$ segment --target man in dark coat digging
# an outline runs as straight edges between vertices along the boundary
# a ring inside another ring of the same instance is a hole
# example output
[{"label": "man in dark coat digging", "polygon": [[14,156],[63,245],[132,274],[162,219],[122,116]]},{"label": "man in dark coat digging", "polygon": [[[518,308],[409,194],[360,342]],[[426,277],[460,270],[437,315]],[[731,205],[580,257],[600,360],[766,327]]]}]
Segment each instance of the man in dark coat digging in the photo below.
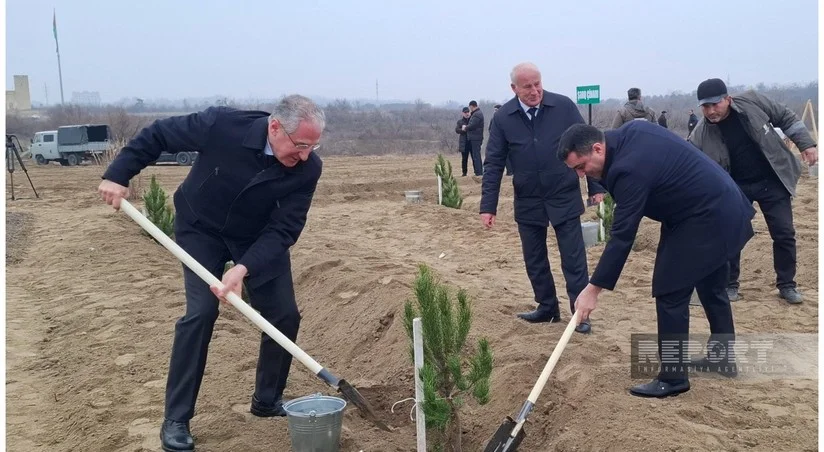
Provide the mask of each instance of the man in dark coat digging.
[{"label": "man in dark coat digging", "polygon": [[[289,248],[296,243],[303,229],[322,168],[321,159],[315,154],[325,123],[325,113],[308,98],[294,95],[283,98],[271,114],[259,111],[241,111],[224,107],[210,108],[197,113],[158,120],[144,129],[124,147],[105,172],[98,190],[104,200],[118,210],[127,193],[129,181],[163,152],[198,150],[199,156],[186,178],[175,193],[175,241],[225,285],[223,290],[209,286],[187,267],[183,266],[186,295],[186,313],[176,324],[166,391],[165,418],[160,433],[163,451],[187,451],[195,449],[189,428],[207,359],[208,347],[218,313],[218,298],[224,299],[230,290],[239,295],[244,281],[253,308],[292,341],[296,340],[300,321],[292,280]],[[249,412],[258,417],[285,416],[282,397],[291,363],[292,356],[264,332],[261,339],[255,386]],[[224,274],[224,265],[231,260],[237,264]]]},{"label": "man in dark coat digging", "polygon": [[[588,285],[575,300],[582,323],[596,307],[598,296],[603,289],[613,290],[631,250],[641,219],[645,216],[662,224],[652,283],[652,294],[656,299],[659,353],[662,363],[658,377],[651,382],[630,388],[633,395],[651,397],[666,397],[688,391],[690,386],[686,369],[693,365],[702,369],[710,367],[728,377],[736,374],[731,356],[711,364],[706,357],[697,362],[690,362],[687,347],[689,327],[689,300],[695,287],[710,323],[710,343],[722,346],[728,351],[734,336],[734,324],[727,291],[728,259],[738,254],[754,233],[750,222],[756,212],[747,198],[722,168],[687,142],[652,122],[633,121],[617,129],[605,132],[588,125],[572,125],[559,140],[558,157],[579,174],[599,178],[617,203],[610,238]],[[664,345],[668,352],[664,360]]]}]

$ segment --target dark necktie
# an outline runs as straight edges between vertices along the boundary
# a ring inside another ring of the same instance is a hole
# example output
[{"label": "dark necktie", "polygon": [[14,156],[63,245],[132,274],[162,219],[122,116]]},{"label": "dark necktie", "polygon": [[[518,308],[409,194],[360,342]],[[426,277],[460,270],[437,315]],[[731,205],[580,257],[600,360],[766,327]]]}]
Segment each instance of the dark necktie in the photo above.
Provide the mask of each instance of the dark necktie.
[{"label": "dark necktie", "polygon": [[532,107],[527,110],[527,111],[529,114],[532,122],[535,118],[536,117],[537,109],[536,107]]},{"label": "dark necktie", "polygon": [[272,155],[264,154],[264,168],[268,168],[275,164],[276,158]]}]

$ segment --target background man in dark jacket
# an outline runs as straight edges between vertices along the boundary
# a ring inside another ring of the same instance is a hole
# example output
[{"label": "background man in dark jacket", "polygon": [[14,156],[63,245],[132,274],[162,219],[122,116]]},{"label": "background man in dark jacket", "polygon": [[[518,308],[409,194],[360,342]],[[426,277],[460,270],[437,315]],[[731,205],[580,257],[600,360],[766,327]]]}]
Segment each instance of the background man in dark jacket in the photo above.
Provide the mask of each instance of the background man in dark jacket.
[{"label": "background man in dark jacket", "polygon": [[[791,199],[795,194],[801,169],[799,160],[789,149],[773,127],[779,127],[801,151],[801,158],[811,165],[817,163],[817,147],[804,125],[791,110],[754,91],[750,91],[734,96],[728,96],[726,85],[721,79],[707,79],[699,85],[697,94],[704,117],[698,123],[688,139],[729,173],[751,202],[757,201],[764,216],[773,244],[774,266],[777,277],[776,282],[780,297],[791,304],[802,303],[802,298],[795,283],[796,265],[796,246]],[[740,254],[733,257],[730,262],[729,296],[732,301],[739,299]]]},{"label": "background man in dark jacket", "polygon": [[663,110],[658,118],[658,124],[664,128],[668,128],[667,120],[666,115],[667,112],[664,109],[664,112]]},{"label": "background man in dark jacket", "polygon": [[[522,245],[526,269],[539,307],[534,311],[517,315],[528,322],[559,322],[561,318],[554,280],[551,273],[547,250],[547,228],[551,222],[555,230],[571,309],[574,313],[573,302],[588,280],[586,252],[581,229],[580,216],[584,211],[579,182],[574,172],[556,159],[555,154],[560,136],[570,125],[584,122],[575,104],[568,97],[543,90],[539,69],[529,62],[516,65],[511,74],[511,87],[516,96],[501,107],[494,117],[487,149],[480,207],[481,221],[487,229],[494,225],[502,176],[506,160],[510,159],[514,174],[514,213]],[[604,189],[594,181],[588,181],[589,195],[597,202],[602,201]],[[590,325],[586,323],[578,326],[578,332],[590,333]]]},{"label": "background man in dark jacket", "polygon": [[[241,283],[245,281],[252,306],[293,342],[297,338],[300,318],[293,287],[289,249],[298,239],[304,227],[322,167],[321,159],[314,153],[325,125],[325,114],[308,98],[295,95],[284,98],[270,114],[259,111],[240,111],[224,107],[210,108],[202,112],[159,120],[144,129],[124,147],[105,172],[98,190],[106,203],[118,210],[130,180],[163,152],[199,150],[199,157],[174,196],[176,242],[196,260],[222,280],[225,290],[210,287],[184,265],[186,313],[176,324],[166,391],[165,418],[160,434],[164,450],[181,451],[194,449],[189,427],[207,359],[208,347],[218,313],[218,298],[224,299],[229,290],[241,294]],[[262,334],[251,413],[259,417],[285,416],[281,399],[293,357],[266,334]],[[237,264],[224,275],[224,264],[231,259]]]},{"label": "background man in dark jacket", "polygon": [[688,129],[688,137],[690,133],[691,134],[698,122],[698,117],[697,117],[692,109],[689,110]]},{"label": "background man in dark jacket", "polygon": [[461,164],[462,170],[462,176],[467,176],[467,168],[468,160],[471,150],[468,142],[466,129],[470,118],[470,109],[467,107],[463,107],[461,119],[458,120],[456,126],[455,131],[459,136],[458,148],[462,158]]},{"label": "background man in dark jacket", "polygon": [[[690,390],[686,367],[690,364],[702,369],[710,365],[707,359],[691,364],[686,345],[689,328],[689,300],[695,287],[710,323],[711,343],[718,342],[727,350],[734,337],[734,326],[730,304],[726,291],[729,258],[739,252],[753,235],[751,223],[754,213],[751,204],[730,177],[717,165],[686,142],[656,125],[641,121],[634,121],[618,129],[604,132],[587,125],[574,125],[565,132],[559,143],[558,157],[582,176],[586,175],[600,179],[617,203],[610,237],[588,286],[578,296],[576,306],[583,320],[595,309],[601,289],[613,290],[631,250],[642,216],[661,222],[661,231],[652,282],[652,294],[656,299],[659,348],[662,364],[658,377],[649,383],[633,387],[630,392],[639,396],[665,397]],[[710,369],[731,377],[737,372],[729,369],[731,360],[728,355]],[[662,350],[666,343],[676,360],[665,359]]]},{"label": "background man in dark jacket", "polygon": [[483,140],[484,128],[484,117],[476,101],[473,100],[469,102],[469,107],[471,111],[469,122],[466,129],[467,133],[467,138],[471,151],[474,172],[475,176],[481,176],[483,173],[483,167],[481,153],[481,149]]}]

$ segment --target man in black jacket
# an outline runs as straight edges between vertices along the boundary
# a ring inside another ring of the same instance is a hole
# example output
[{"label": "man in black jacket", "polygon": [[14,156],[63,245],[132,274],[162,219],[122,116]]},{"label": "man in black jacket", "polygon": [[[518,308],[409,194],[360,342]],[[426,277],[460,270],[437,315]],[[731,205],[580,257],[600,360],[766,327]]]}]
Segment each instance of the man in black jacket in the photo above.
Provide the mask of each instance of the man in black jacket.
[{"label": "man in black jacket", "polygon": [[[755,212],[749,201],[730,177],[716,164],[685,141],[653,124],[643,121],[633,121],[617,129],[603,132],[589,125],[573,125],[560,138],[557,157],[579,174],[599,178],[617,203],[610,237],[587,287],[577,296],[576,307],[584,322],[595,308],[600,291],[614,289],[633,245],[641,220],[645,216],[662,224],[652,281],[652,294],[656,300],[659,350],[661,365],[658,377],[651,382],[633,387],[631,393],[638,396],[667,397],[690,389],[687,371],[691,365],[731,377],[737,374],[733,354],[724,355],[718,362],[705,358],[693,363],[688,355],[689,303],[692,292],[696,290],[710,323],[710,344],[718,344],[727,352],[734,341],[734,324],[727,292],[728,259],[738,253],[753,235],[751,221]],[[718,349],[713,348],[709,351],[715,358]]]},{"label": "man in black jacket", "polygon": [[473,165],[474,175],[480,177],[483,173],[483,167],[481,153],[481,149],[483,140],[484,124],[484,117],[476,101],[473,100],[468,104],[471,111],[469,122],[466,129],[468,142],[471,149],[471,153]]},{"label": "man in black jacket", "polygon": [[[205,366],[214,324],[218,316],[219,298],[224,300],[229,291],[239,294],[245,281],[252,307],[292,341],[296,340],[300,319],[293,287],[289,249],[298,239],[304,227],[322,167],[321,159],[315,154],[325,123],[324,112],[307,98],[295,95],[283,99],[270,114],[259,111],[240,111],[225,107],[213,107],[197,113],[159,120],[144,129],[124,147],[105,172],[98,190],[105,202],[118,210],[131,179],[163,152],[198,150],[200,156],[175,194],[175,241],[222,282],[226,288],[210,287],[187,267],[183,266],[186,297],[186,313],[176,324],[166,390],[165,419],[160,432],[163,449],[167,451],[193,451],[194,444],[189,428]],[[285,416],[282,397],[291,363],[291,355],[266,334],[262,334],[251,413],[260,417]],[[224,265],[231,259],[237,264],[224,274]]]},{"label": "man in black jacket", "polygon": [[658,124],[664,128],[668,128],[667,120],[666,115],[666,110],[662,111],[658,119]]},{"label": "man in black jacket", "polygon": [[461,164],[462,172],[462,177],[467,175],[467,169],[468,160],[471,150],[467,138],[466,128],[468,124],[470,116],[470,109],[467,107],[463,107],[461,119],[458,120],[456,126],[455,131],[459,136],[458,148],[462,158]]},{"label": "man in black jacket", "polygon": [[694,110],[690,109],[689,111],[688,128],[688,137],[696,126],[698,122],[698,117],[695,115]]}]

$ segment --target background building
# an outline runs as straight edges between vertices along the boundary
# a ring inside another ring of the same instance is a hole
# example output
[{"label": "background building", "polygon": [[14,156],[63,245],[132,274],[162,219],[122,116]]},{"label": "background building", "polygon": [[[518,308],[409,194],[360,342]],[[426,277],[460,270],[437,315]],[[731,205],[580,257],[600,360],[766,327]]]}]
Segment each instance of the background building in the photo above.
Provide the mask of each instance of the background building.
[{"label": "background building", "polygon": [[14,90],[6,90],[6,110],[8,111],[12,110],[25,111],[32,109],[29,85],[28,76],[24,75],[14,75]]}]

